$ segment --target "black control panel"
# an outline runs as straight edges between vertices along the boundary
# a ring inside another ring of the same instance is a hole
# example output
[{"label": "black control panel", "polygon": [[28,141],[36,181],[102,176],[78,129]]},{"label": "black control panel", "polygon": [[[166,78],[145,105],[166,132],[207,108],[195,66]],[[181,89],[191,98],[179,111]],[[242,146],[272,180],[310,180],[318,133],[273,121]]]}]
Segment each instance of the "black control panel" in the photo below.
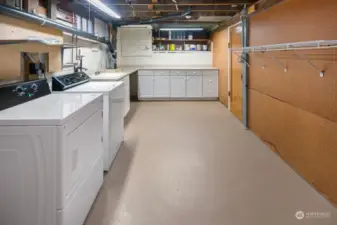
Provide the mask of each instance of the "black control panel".
[{"label": "black control panel", "polygon": [[39,80],[27,82],[24,82],[16,83],[0,86],[0,110],[2,110],[21,104],[41,97],[47,95],[51,93],[48,83],[46,79],[42,79],[44,80]]},{"label": "black control panel", "polygon": [[73,73],[60,76],[56,76],[52,77],[52,90],[55,91],[62,91],[90,81],[90,77],[86,74],[83,72],[76,72],[78,73]]}]

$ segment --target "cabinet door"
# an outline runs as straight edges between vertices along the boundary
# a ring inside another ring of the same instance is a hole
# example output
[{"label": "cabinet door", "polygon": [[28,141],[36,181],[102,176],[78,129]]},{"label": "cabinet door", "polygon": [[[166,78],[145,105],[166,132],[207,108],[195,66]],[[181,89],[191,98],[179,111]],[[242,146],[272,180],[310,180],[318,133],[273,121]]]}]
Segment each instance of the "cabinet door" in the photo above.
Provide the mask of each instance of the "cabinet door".
[{"label": "cabinet door", "polygon": [[121,35],[120,33],[121,47],[121,52],[123,57],[129,57],[146,56],[150,56],[152,53],[152,30],[147,28],[122,28],[120,29]]},{"label": "cabinet door", "polygon": [[218,97],[218,75],[204,75],[203,78],[203,97]]},{"label": "cabinet door", "polygon": [[139,96],[141,98],[152,98],[153,96],[153,87],[154,77],[152,76],[139,76],[139,84],[138,82]]},{"label": "cabinet door", "polygon": [[171,76],[171,81],[170,88],[171,92],[170,96],[173,98],[181,98],[186,97],[186,76],[172,75]]},{"label": "cabinet door", "polygon": [[155,75],[154,78],[154,97],[165,98],[171,97],[170,96],[170,77],[166,75]]},{"label": "cabinet door", "polygon": [[194,97],[194,98],[198,97],[202,97],[202,76],[196,75],[190,75],[192,76],[187,76],[187,97]]}]

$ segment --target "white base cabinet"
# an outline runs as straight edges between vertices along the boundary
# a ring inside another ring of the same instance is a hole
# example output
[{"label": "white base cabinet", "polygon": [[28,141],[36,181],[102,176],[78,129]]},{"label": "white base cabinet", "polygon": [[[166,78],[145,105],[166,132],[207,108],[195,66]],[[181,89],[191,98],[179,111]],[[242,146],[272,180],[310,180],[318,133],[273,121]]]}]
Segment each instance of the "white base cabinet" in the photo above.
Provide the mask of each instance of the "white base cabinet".
[{"label": "white base cabinet", "polygon": [[162,71],[158,70],[140,70],[138,73],[138,96],[140,100],[163,99],[218,99],[218,70],[197,71],[185,70],[173,70],[169,71],[165,70]]},{"label": "white base cabinet", "polygon": [[182,98],[186,97],[186,76],[181,76],[171,75],[170,80],[171,81],[170,90],[171,90],[170,95],[171,98]]},{"label": "white base cabinet", "polygon": [[169,95],[170,97],[170,76],[166,75],[156,75],[154,76],[153,85],[153,96],[156,98],[167,98]]},{"label": "white base cabinet", "polygon": [[204,75],[203,78],[203,96],[206,97],[210,97],[210,98],[214,97],[218,97],[218,75]]},{"label": "white base cabinet", "polygon": [[199,75],[187,75],[186,93],[186,97],[189,98],[201,98],[203,95],[202,90],[203,92],[203,87],[202,89],[203,83],[203,77]]},{"label": "white base cabinet", "polygon": [[154,96],[154,88],[153,86],[154,78],[153,76],[143,75],[139,75],[138,80],[139,78],[138,85],[139,88],[138,93],[138,97],[141,98],[153,98]]}]

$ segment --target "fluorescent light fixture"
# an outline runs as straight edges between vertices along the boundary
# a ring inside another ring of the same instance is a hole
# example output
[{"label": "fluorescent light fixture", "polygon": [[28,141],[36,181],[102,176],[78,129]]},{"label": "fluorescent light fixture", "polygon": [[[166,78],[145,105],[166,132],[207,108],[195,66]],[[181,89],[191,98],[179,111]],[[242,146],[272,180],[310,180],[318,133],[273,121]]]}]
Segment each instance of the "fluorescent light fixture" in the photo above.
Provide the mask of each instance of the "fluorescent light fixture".
[{"label": "fluorescent light fixture", "polygon": [[202,28],[160,28],[161,31],[201,31],[204,29]]},{"label": "fluorescent light fixture", "polygon": [[115,18],[119,19],[122,17],[119,15],[110,8],[104,4],[99,0],[86,0],[90,3],[96,7],[100,10],[112,17]]}]

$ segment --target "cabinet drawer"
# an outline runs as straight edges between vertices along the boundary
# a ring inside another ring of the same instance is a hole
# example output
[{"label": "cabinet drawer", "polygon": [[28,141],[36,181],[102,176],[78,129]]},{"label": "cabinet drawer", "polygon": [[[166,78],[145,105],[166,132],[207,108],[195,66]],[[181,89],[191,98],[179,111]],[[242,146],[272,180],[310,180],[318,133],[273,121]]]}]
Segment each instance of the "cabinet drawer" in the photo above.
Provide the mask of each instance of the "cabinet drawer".
[{"label": "cabinet drawer", "polygon": [[218,70],[205,70],[204,72],[203,70],[203,75],[210,76],[218,76]]},{"label": "cabinet drawer", "polygon": [[150,70],[139,70],[138,73],[138,75],[149,76],[154,75],[154,72]]},{"label": "cabinet drawer", "polygon": [[187,75],[192,75],[190,76],[194,75],[197,75],[201,76],[202,75],[202,71],[187,71]]},{"label": "cabinet drawer", "polygon": [[170,75],[170,71],[168,70],[156,70],[155,72],[154,70],[154,75],[162,75],[169,76]]},{"label": "cabinet drawer", "polygon": [[170,73],[171,75],[178,76],[180,75],[185,76],[187,74],[186,71],[182,70],[171,70]]}]

